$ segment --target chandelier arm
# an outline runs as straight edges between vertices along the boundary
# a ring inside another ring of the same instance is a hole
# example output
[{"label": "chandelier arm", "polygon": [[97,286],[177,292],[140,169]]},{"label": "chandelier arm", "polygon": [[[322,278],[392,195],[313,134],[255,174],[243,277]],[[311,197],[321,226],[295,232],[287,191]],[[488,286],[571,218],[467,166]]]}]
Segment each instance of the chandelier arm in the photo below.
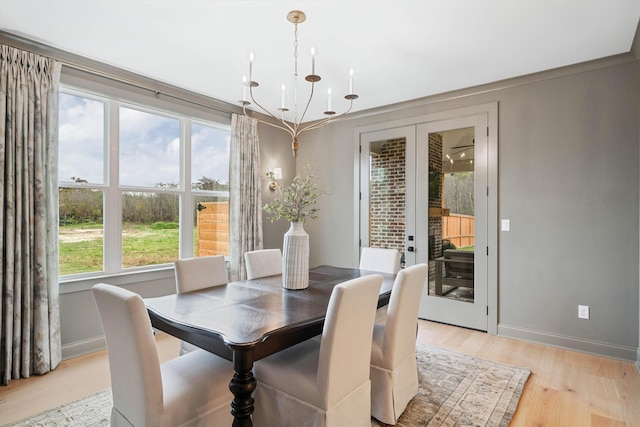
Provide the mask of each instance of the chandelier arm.
[{"label": "chandelier arm", "polygon": [[304,119],[304,117],[308,109],[314,94],[314,92],[315,82],[311,82],[311,92],[308,100],[304,110],[301,117],[299,121],[299,123],[303,123]]},{"label": "chandelier arm", "polygon": [[317,129],[327,124],[333,120],[337,119],[345,115],[351,111],[353,104],[353,100],[350,100],[349,108],[344,112],[334,117],[333,115],[319,121],[311,124],[303,128],[298,132],[300,133],[305,132],[305,131]]},{"label": "chandelier arm", "polygon": [[301,129],[299,132],[300,133],[320,128],[330,123],[333,118],[332,117],[328,117],[316,122],[310,124]]},{"label": "chandelier arm", "polygon": [[[293,130],[290,126],[286,125],[286,123],[282,122],[287,126],[281,126],[283,125],[276,124],[260,119],[256,117],[252,117],[260,123],[268,125],[285,131],[290,134],[292,138],[295,136]],[[246,110],[246,105],[247,104],[243,105],[243,114],[248,117],[250,117]],[[283,122],[272,114],[271,114],[266,110],[264,110],[277,120]]]},{"label": "chandelier arm", "polygon": [[[276,120],[280,122],[283,126],[273,124],[268,122],[262,121],[261,122],[270,124],[275,127],[281,128],[286,131],[290,133],[293,137],[296,131],[284,120],[277,117],[264,107],[256,101],[254,97],[252,91],[251,86],[249,92],[252,101],[256,105],[267,114],[272,117]],[[243,109],[246,116],[246,110],[243,105]],[[261,119],[256,119],[259,120]]]}]

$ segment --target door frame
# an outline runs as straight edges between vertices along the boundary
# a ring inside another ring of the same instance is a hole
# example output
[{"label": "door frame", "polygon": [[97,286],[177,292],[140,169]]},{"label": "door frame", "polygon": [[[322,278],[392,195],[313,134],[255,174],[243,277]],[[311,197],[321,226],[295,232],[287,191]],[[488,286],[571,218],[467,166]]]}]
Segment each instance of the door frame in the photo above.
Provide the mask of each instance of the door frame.
[{"label": "door frame", "polygon": [[354,133],[354,212],[359,213],[354,218],[354,229],[359,231],[354,233],[353,246],[353,265],[358,265],[360,249],[360,224],[363,213],[361,206],[361,184],[360,148],[364,134],[399,128],[412,125],[417,126],[424,123],[447,120],[473,115],[487,114],[487,167],[488,171],[487,182],[487,270],[487,333],[497,336],[498,316],[498,256],[499,252],[498,243],[498,144],[498,102],[489,103],[432,113],[355,128]]},{"label": "door frame", "polygon": [[[484,331],[488,330],[488,282],[487,267],[488,258],[485,250],[487,246],[487,185],[488,172],[486,131],[488,127],[486,113],[464,116],[445,120],[433,121],[417,125],[418,134],[415,161],[416,165],[415,181],[416,217],[422,219],[416,223],[416,261],[430,263],[428,257],[429,223],[426,219],[430,219],[429,211],[429,169],[432,165],[430,134],[465,128],[474,128],[474,211],[475,225],[473,279],[473,301],[461,301],[431,294],[429,288],[425,286],[421,300],[419,317],[476,329]],[[443,161],[441,154],[436,160],[441,166]]]}]

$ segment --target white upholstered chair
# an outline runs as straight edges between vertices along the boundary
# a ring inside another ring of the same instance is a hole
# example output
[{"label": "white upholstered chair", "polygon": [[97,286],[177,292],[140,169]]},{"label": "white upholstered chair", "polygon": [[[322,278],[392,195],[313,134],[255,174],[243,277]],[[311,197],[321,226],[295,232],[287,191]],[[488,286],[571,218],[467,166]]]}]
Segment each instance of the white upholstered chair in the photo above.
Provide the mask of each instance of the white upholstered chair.
[{"label": "white upholstered chair", "polygon": [[244,255],[247,277],[249,280],[273,275],[282,274],[282,254],[280,249],[265,249],[261,250],[258,250],[246,252]]},{"label": "white upholstered chair", "polygon": [[110,426],[115,427],[147,426],[162,427],[184,425],[229,426],[233,421],[230,411],[230,403],[233,397],[227,386],[234,373],[233,364],[201,349],[162,364],[159,361],[151,323],[143,301],[139,295],[122,288],[105,284],[96,284],[92,289],[105,335],[110,369],[113,400]]},{"label": "white upholstered chair", "polygon": [[[223,285],[228,283],[228,274],[225,260],[223,255],[207,256],[183,259],[180,259],[174,262],[176,281],[176,290],[177,294],[194,291],[215,286]],[[182,355],[200,348],[192,344],[182,341],[180,345],[180,354]]]},{"label": "white upholstered chair", "polygon": [[228,283],[228,274],[225,260],[223,255],[207,256],[175,260],[176,290],[178,294],[198,290],[209,287],[223,285]]},{"label": "white upholstered chair", "polygon": [[409,402],[418,392],[418,379],[415,349],[416,345],[416,333],[419,306],[429,266],[425,264],[418,264],[399,271],[396,278],[389,301],[386,321],[382,324],[376,323],[374,327],[371,358],[370,377],[372,385],[371,405],[373,417],[386,424],[395,424]]},{"label": "white upholstered chair", "polygon": [[359,268],[364,270],[368,270],[391,274],[397,274],[399,269],[401,253],[395,249],[364,247],[363,246],[361,254]]},{"label": "white upholstered chair", "polygon": [[377,274],[353,279],[335,286],[331,294],[321,340],[308,340],[258,361],[254,364],[254,371],[258,384],[255,391],[255,409],[253,421],[255,427],[297,427],[301,426],[328,427],[346,426],[353,427],[371,427],[371,392],[369,376],[372,328],[382,277]]},{"label": "white upholstered chair", "polygon": [[[362,247],[359,269],[368,270],[391,274],[397,274],[399,270],[401,254],[397,249]],[[377,309],[375,322],[378,323],[384,322],[387,314],[388,306],[384,306]]]}]

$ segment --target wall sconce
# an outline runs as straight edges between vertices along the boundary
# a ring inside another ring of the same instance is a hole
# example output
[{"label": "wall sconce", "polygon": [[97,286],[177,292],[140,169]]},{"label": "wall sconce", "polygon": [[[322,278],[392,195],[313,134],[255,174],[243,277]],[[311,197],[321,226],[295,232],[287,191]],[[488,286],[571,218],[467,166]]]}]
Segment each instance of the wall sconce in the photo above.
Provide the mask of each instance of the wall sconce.
[{"label": "wall sconce", "polygon": [[277,180],[283,179],[282,178],[282,172],[281,168],[274,168],[273,171],[273,175],[275,179],[275,180],[270,182],[269,184],[269,188],[271,191],[275,191],[277,187]]}]

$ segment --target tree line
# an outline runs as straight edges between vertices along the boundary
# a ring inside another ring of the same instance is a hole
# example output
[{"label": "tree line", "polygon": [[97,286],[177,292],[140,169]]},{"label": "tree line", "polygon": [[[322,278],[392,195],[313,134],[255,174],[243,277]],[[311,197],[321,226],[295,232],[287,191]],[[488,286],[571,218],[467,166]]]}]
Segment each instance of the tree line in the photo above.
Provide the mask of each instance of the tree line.
[{"label": "tree line", "polygon": [[473,172],[463,172],[459,173],[455,173],[445,176],[444,183],[444,207],[450,209],[451,213],[474,216],[474,176]]},{"label": "tree line", "polygon": [[[177,222],[179,217],[179,197],[175,194],[166,193],[124,192],[122,199],[122,222],[143,223],[147,224],[158,222]],[[102,223],[103,215],[103,190],[88,188],[59,188],[59,225],[67,225],[93,223]],[[194,190],[223,191],[229,191],[229,184],[215,179],[203,177],[191,185]],[[178,188],[178,184],[170,183],[157,183],[155,188]]]}]

